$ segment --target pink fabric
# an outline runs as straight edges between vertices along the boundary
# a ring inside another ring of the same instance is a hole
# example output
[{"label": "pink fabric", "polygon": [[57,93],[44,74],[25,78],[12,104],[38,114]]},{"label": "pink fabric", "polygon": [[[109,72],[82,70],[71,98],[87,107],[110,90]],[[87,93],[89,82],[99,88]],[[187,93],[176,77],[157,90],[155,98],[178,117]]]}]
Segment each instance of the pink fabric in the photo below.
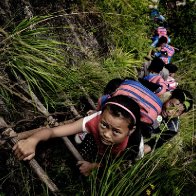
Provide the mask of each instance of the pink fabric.
[{"label": "pink fabric", "polygon": [[168,87],[168,90],[171,91],[175,89],[177,89],[175,88],[179,85],[178,84],[173,77],[169,76],[168,77],[166,81],[165,81]]},{"label": "pink fabric", "polygon": [[159,36],[167,36],[167,30],[163,27],[158,27],[157,32]]},{"label": "pink fabric", "polygon": [[166,44],[162,47],[161,46],[161,51],[167,51],[168,57],[172,57],[174,55],[175,51],[174,47],[170,45]]},{"label": "pink fabric", "polygon": [[[124,84],[122,84],[116,91],[114,94],[114,96],[120,95],[124,95],[130,97],[138,103],[140,107],[141,119],[140,117],[141,122],[147,123],[148,124],[152,124],[157,117],[161,112],[161,108],[152,98],[152,97],[147,94],[140,89],[140,90],[132,86]],[[155,107],[150,107],[148,106],[143,102],[138,100],[137,95],[141,97],[145,100],[152,104]],[[156,112],[154,109],[155,108],[158,110]]]},{"label": "pink fabric", "polygon": [[136,120],[135,116],[129,109],[122,105],[118,103],[112,102],[107,102],[106,105],[109,104],[115,105],[120,107],[121,108],[125,110],[131,115],[134,120],[134,124],[136,124]]},{"label": "pink fabric", "polygon": [[157,76],[152,77],[149,81],[153,83],[158,84],[162,86],[162,88],[160,92],[155,95],[160,96],[163,94],[168,90],[166,82],[164,80],[161,75],[157,75]]}]

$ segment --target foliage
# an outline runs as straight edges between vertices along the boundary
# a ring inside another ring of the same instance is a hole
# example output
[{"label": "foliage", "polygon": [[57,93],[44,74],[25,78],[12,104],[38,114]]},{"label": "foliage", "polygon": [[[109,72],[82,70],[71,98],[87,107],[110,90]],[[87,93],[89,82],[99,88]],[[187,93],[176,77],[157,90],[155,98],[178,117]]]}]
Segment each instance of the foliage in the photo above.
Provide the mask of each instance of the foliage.
[{"label": "foliage", "polygon": [[[52,16],[34,17],[29,20],[24,20],[20,23],[11,31],[7,29],[0,29],[2,35],[0,65],[1,70],[0,77],[0,93],[1,97],[8,107],[12,109],[16,109],[12,94],[15,96],[22,91],[20,80],[27,84],[29,91],[28,97],[33,91],[49,108],[54,104],[63,105],[68,106],[67,98],[73,100],[74,104],[79,103],[80,99],[84,94],[79,87],[84,87],[85,91],[96,100],[102,94],[103,88],[110,79],[117,77],[137,77],[136,69],[141,65],[143,58],[147,53],[150,42],[149,35],[149,30],[152,26],[148,15],[148,1],[144,0],[140,1],[136,0],[131,1],[125,0],[90,1],[84,0],[74,6],[75,11],[81,10],[95,15],[99,20],[98,26],[85,28],[95,35],[101,30],[98,28],[104,28],[102,34],[104,44],[109,46],[108,53],[91,59],[86,58],[81,60],[77,55],[72,55],[65,52],[64,48],[73,48],[80,51],[80,48],[70,44],[58,41],[60,39],[56,33],[56,29],[48,24],[52,24],[52,19],[65,16]],[[122,160],[112,163],[111,166],[108,165],[101,180],[96,170],[90,178],[91,188],[91,195],[160,195],[164,194],[173,195],[188,195],[195,192],[195,142],[194,138],[195,116],[195,109],[191,113],[181,118],[180,134],[167,144],[160,149],[146,156],[130,167],[126,170],[119,170],[122,164]],[[173,62],[178,65],[179,71],[176,76],[180,86],[186,89],[191,90],[195,99],[195,52],[193,32],[194,26],[193,22],[189,23],[194,17],[194,4],[190,1],[187,7],[176,10],[175,14],[171,15],[171,11],[167,13],[168,21],[175,21],[169,25],[172,33],[172,44],[178,48],[179,46],[180,50],[175,53]],[[65,193],[75,193],[80,195],[85,194],[79,181],[68,178],[71,176],[70,169],[65,163],[70,157],[62,157],[62,147],[59,154],[56,155],[57,150],[51,150],[48,156],[40,158],[41,161],[45,160],[44,165],[46,168],[52,166],[48,171]],[[22,181],[25,186],[21,194],[31,194],[31,190],[35,191],[39,183],[23,168],[20,172],[21,176],[17,177],[18,169],[13,173],[15,166],[7,177],[1,179],[1,183],[12,178],[16,181],[22,177]],[[47,189],[43,186],[41,191],[45,194],[49,194]],[[63,180],[64,178],[68,179],[71,185],[67,185]],[[71,63],[69,60],[77,57],[77,62]],[[55,160],[50,159],[51,154]],[[87,14],[88,20],[91,16]],[[82,14],[78,11],[77,15]],[[71,28],[67,26],[63,28]],[[57,145],[54,149],[58,149]],[[48,164],[46,160],[50,160]]]},{"label": "foliage", "polygon": [[172,45],[179,49],[175,51],[175,54],[173,59],[173,63],[177,65],[179,69],[178,73],[177,74],[177,81],[179,81],[179,84],[181,88],[187,89],[191,91],[193,95],[195,100],[196,96],[195,91],[195,74],[193,74],[196,67],[195,44],[195,38],[194,34],[195,30],[195,24],[193,21],[195,17],[195,2],[193,1],[186,1],[186,5],[184,6],[180,6],[175,9],[175,11],[173,8],[171,12],[169,8],[168,9],[168,16],[169,28],[173,36],[171,45]]},{"label": "foliage", "polygon": [[16,95],[19,94],[17,88],[22,87],[21,81],[25,81],[26,85],[29,90],[29,94],[31,95],[31,91],[37,93],[37,95],[41,95],[45,99],[46,103],[50,100],[51,93],[56,94],[64,88],[64,84],[66,72],[64,65],[65,61],[65,52],[63,52],[60,42],[56,41],[55,36],[52,32],[50,28],[43,25],[39,26],[40,23],[49,20],[49,16],[43,17],[36,17],[29,20],[25,19],[14,28],[12,32],[7,32],[3,29],[0,30],[3,35],[3,39],[1,43],[1,69],[5,70],[1,74],[1,96],[12,94]]},{"label": "foliage", "polygon": [[168,152],[173,151],[171,146],[167,147],[157,150],[154,154],[146,156],[135,164],[124,170],[122,169],[123,161],[115,162],[106,168],[104,175],[100,179],[95,171],[92,176],[91,195],[121,195],[119,194],[128,195],[160,195],[164,194],[179,195],[186,195],[190,192],[185,192],[191,189],[191,193],[195,193],[195,172],[194,161],[188,162],[182,165],[181,158],[185,159],[183,155],[178,154],[177,160],[173,160],[174,156],[168,156]]},{"label": "foliage", "polygon": [[[195,51],[195,38],[194,34],[195,30],[195,25],[194,21],[195,15],[195,2],[191,0],[186,1],[186,4],[183,6],[178,6],[178,7],[174,4],[178,1],[171,1],[167,3],[165,0],[164,0],[160,2],[162,3],[161,4],[165,9],[166,14],[167,12],[169,25],[171,31],[174,35],[175,41],[174,40],[175,45],[182,49],[186,51],[188,49],[191,51]],[[170,4],[173,4],[174,8],[171,7]]]},{"label": "foliage", "polygon": [[150,21],[146,14],[148,13],[147,8],[148,1],[121,1],[111,0],[109,1],[97,2],[101,11],[103,16],[103,20],[106,22],[108,30],[108,39],[114,43],[116,47],[124,49],[122,51],[133,53],[137,59],[139,58],[140,60],[146,55],[148,46],[148,38],[146,32],[148,31],[148,27],[146,24]]}]

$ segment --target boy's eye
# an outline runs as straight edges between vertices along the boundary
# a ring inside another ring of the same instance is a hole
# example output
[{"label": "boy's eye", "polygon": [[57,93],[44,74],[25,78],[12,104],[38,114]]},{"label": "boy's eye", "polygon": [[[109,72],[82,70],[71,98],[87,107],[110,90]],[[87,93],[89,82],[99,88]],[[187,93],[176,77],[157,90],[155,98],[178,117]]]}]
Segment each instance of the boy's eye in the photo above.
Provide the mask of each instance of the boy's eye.
[{"label": "boy's eye", "polygon": [[174,103],[170,103],[169,107],[172,108],[176,105],[172,104]]},{"label": "boy's eye", "polygon": [[122,133],[116,129],[113,129],[112,131],[114,135],[117,135]]},{"label": "boy's eye", "polygon": [[170,103],[169,107],[167,108],[171,110],[176,109],[176,111],[178,107],[174,104],[172,103]]},{"label": "boy's eye", "polygon": [[104,129],[108,127],[106,123],[102,121],[100,122],[101,128],[103,128]]}]

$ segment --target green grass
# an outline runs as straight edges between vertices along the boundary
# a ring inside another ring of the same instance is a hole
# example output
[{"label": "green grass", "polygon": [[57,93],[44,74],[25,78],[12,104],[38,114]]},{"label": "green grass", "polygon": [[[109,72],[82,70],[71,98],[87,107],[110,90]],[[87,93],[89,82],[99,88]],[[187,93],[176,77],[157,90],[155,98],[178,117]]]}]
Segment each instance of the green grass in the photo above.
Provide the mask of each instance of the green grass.
[{"label": "green grass", "polygon": [[[99,19],[97,26],[87,26],[93,34],[102,30],[103,42],[108,45],[108,52],[92,59],[81,59],[64,51],[63,48],[69,47],[77,50],[81,52],[79,47],[61,41],[56,33],[57,28],[50,26],[51,19],[58,18],[58,15],[52,16],[34,17],[30,20],[21,21],[12,31],[5,29],[0,29],[3,38],[1,47],[0,66],[2,72],[0,72],[0,95],[10,112],[17,109],[16,104],[13,100],[13,94],[18,93],[19,83],[14,81],[23,79],[29,90],[28,99],[33,91],[48,108],[59,106],[68,106],[67,98],[71,99],[75,105],[80,104],[80,98],[84,94],[79,88],[81,85],[92,98],[96,101],[98,97],[102,94],[105,84],[111,79],[117,77],[130,77],[137,78],[136,69],[140,67],[149,49],[150,40],[149,33],[152,26],[151,21],[148,16],[148,1],[144,0],[140,1],[126,1],[108,0],[110,1],[82,1],[74,8],[78,15],[86,13],[85,17],[88,17],[88,13],[94,14],[94,18]],[[196,192],[195,178],[196,174],[195,159],[195,141],[193,138],[195,127],[195,108],[187,115],[181,117],[180,133],[171,141],[158,150],[148,155],[127,170],[119,172],[119,166],[122,162],[115,162],[108,166],[104,176],[102,177],[97,186],[98,177],[96,171],[93,174],[88,180],[90,181],[91,195],[135,195],[161,195],[165,194],[172,195],[189,195]],[[185,31],[178,35],[183,37],[172,37],[172,46],[183,48],[174,55],[173,62],[179,67],[179,71],[176,76],[180,86],[191,91],[195,100],[195,51],[185,35]],[[74,193],[80,195],[85,195],[85,191],[81,189],[81,184],[75,184],[72,180],[68,181],[69,186],[62,181],[70,175],[70,168],[61,163],[62,159],[60,161],[54,162],[54,166],[49,172],[55,179],[62,190],[66,193]],[[12,173],[0,181],[9,180],[14,176],[17,179],[22,179],[23,188],[22,193],[29,195],[36,194],[37,185],[42,190],[44,195],[49,195],[47,188],[39,183],[33,178],[28,177],[28,171],[23,168],[16,173]],[[7,70],[14,76],[15,80],[9,78],[5,70]],[[73,64],[69,64],[70,59],[77,60]],[[53,148],[50,156],[54,156]],[[182,15],[183,19],[188,13]],[[185,29],[189,28],[188,23],[184,23],[188,25]],[[56,156],[56,161],[60,158]],[[189,13],[192,14],[192,8]],[[0,192],[1,195],[5,194]]]}]

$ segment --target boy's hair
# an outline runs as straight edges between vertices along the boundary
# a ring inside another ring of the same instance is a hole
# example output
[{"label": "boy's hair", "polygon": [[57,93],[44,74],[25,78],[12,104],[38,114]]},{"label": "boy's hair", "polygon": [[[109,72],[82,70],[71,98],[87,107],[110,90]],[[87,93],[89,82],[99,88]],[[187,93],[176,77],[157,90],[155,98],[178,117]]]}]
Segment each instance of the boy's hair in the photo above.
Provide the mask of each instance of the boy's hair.
[{"label": "boy's hair", "polygon": [[139,78],[138,81],[147,88],[153,92],[157,91],[161,86],[161,85],[151,82],[142,78]]},{"label": "boy's hair", "polygon": [[166,37],[165,36],[161,36],[158,41],[157,45],[155,46],[157,47],[161,46],[163,44],[167,44],[168,41]]},{"label": "boy's hair", "polygon": [[181,104],[182,103],[183,104],[185,109],[184,110],[183,112],[188,112],[190,109],[191,111],[191,109],[193,105],[193,97],[190,92],[189,92],[185,90],[179,89],[175,89],[172,93],[171,97],[170,98],[170,99],[175,98],[179,100]]},{"label": "boy's hair", "polygon": [[103,92],[105,96],[106,95],[112,95],[112,93],[114,93],[118,87],[122,84],[122,82],[128,79],[129,80],[134,80],[135,82],[135,79],[131,77],[126,77],[123,79],[119,78],[115,78],[109,81],[106,85]]},{"label": "boy's hair", "polygon": [[178,71],[178,67],[174,64],[170,63],[168,64],[167,65],[166,63],[165,68],[169,70],[169,73],[176,73]]},{"label": "boy's hair", "polygon": [[149,67],[148,68],[149,71],[151,72],[151,71],[156,73],[160,73],[160,72],[163,68],[165,65],[166,64],[162,61],[163,60],[158,57],[155,57],[152,61]]},{"label": "boy's hair", "polygon": [[123,80],[119,78],[115,78],[111,80],[107,83],[107,84],[104,89],[104,93],[103,91],[104,95],[105,95],[113,93],[120,85],[123,81]]},{"label": "boy's hair", "polygon": [[[140,108],[139,106],[134,100],[127,96],[121,95],[119,95],[112,97],[108,99],[102,110],[103,111],[108,108],[112,115],[113,115],[117,117],[120,117],[121,115],[125,118],[130,119],[130,123],[131,122],[128,128],[131,129],[134,127],[132,126],[136,125],[136,127],[139,127],[140,119]],[[135,124],[132,122],[134,122],[134,118],[133,117],[127,110],[123,109],[123,107],[127,108],[134,115],[136,122]],[[116,103],[122,105],[122,107],[117,106],[119,105],[111,104],[107,104],[108,102],[112,103],[110,102]]]}]

